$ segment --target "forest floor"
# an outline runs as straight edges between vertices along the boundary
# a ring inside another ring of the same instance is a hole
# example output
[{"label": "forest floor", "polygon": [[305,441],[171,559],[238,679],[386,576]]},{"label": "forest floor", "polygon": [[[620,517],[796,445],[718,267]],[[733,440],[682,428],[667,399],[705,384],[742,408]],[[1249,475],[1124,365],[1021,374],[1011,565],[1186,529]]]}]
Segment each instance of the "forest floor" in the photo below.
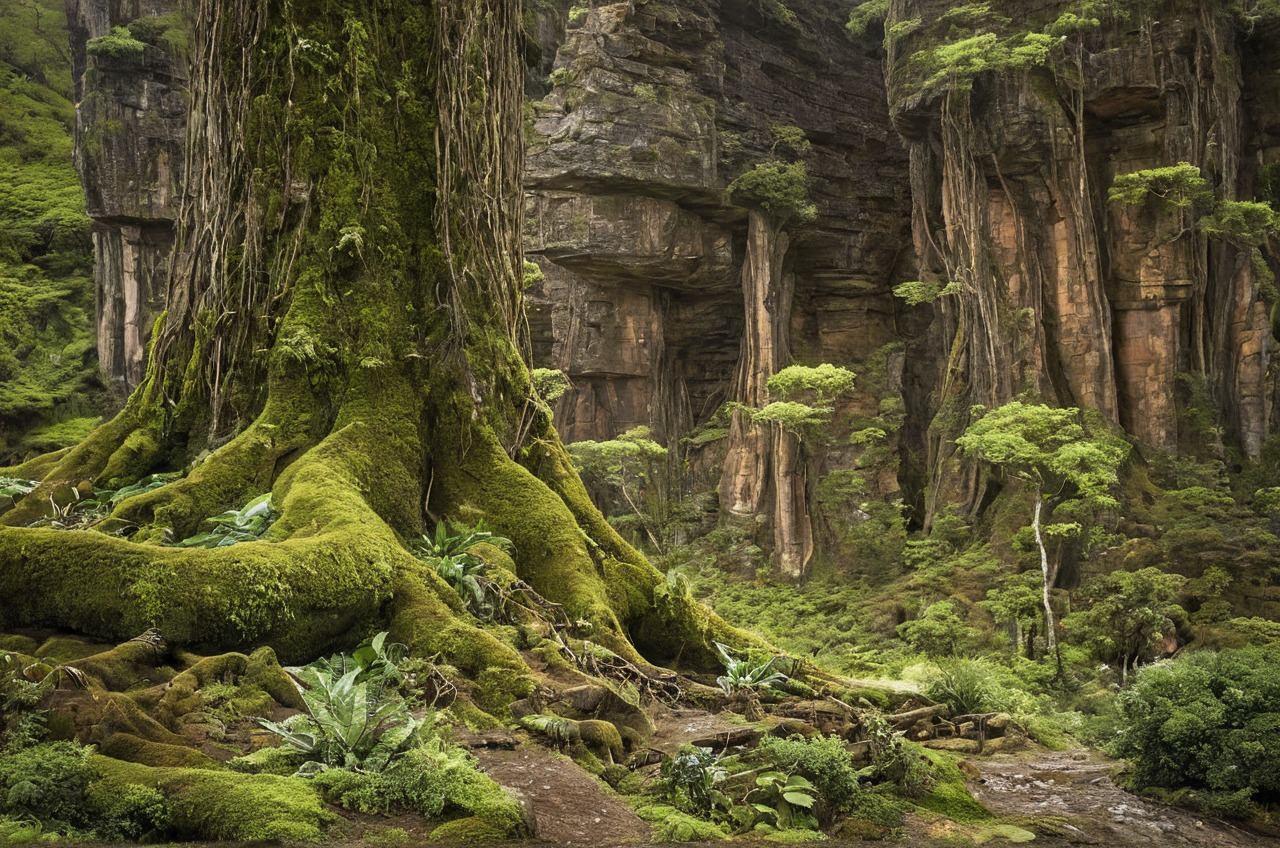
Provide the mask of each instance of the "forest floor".
[{"label": "forest floor", "polygon": [[567,758],[534,744],[523,744],[512,750],[488,748],[473,751],[484,772],[519,799],[526,809],[533,828],[533,837],[540,842],[570,846],[599,846],[649,842],[651,830],[620,798],[604,788],[597,779]]},{"label": "forest floor", "polygon": [[1115,785],[1110,774],[1120,764],[1085,749],[1062,752],[1034,752],[969,760],[979,775],[968,783],[973,795],[999,817],[1033,817],[1060,816],[1064,819],[1062,837],[1036,839],[1038,845],[1105,845],[1109,848],[1127,848],[1141,846],[1203,846],[1207,848],[1244,848],[1274,841],[1236,828],[1228,824],[1137,796]]}]

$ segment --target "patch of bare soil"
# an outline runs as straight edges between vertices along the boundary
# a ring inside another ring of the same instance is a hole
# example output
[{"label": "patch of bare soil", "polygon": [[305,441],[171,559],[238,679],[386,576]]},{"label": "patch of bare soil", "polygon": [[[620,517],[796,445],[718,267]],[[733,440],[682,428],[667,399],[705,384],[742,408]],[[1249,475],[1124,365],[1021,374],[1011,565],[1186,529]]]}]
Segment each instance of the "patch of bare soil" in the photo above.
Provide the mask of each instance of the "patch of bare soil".
[{"label": "patch of bare soil", "polygon": [[661,706],[653,716],[656,731],[650,747],[667,755],[675,754],[686,743],[719,750],[756,741],[760,736],[759,730],[740,721],[732,721],[700,709],[681,709]]},{"label": "patch of bare soil", "polygon": [[1022,817],[1058,816],[1067,820],[1059,839],[1037,839],[1035,844],[1105,845],[1109,848],[1145,848],[1149,846],[1202,846],[1208,848],[1251,848],[1277,842],[1221,822],[1139,797],[1118,787],[1109,776],[1118,763],[1087,751],[1078,751],[1007,755],[971,760],[979,775],[968,784],[975,797],[999,816]]},{"label": "patch of bare soil", "polygon": [[477,748],[473,752],[483,770],[524,804],[533,827],[535,839],[540,842],[568,845],[610,846],[648,841],[651,833],[649,826],[618,798],[610,793],[591,775],[572,762],[536,745],[524,744],[512,750]]}]

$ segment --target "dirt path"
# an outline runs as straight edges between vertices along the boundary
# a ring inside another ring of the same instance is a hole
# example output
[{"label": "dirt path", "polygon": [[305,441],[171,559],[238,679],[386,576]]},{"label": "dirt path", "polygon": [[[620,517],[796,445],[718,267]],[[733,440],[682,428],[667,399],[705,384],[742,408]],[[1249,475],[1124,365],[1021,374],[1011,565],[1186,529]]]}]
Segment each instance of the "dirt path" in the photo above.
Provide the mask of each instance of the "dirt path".
[{"label": "dirt path", "polygon": [[589,774],[571,762],[535,745],[524,744],[513,750],[478,749],[473,752],[485,772],[524,803],[533,823],[534,838],[540,842],[564,845],[612,846],[648,842],[651,832],[649,826],[618,798],[610,794]]},{"label": "dirt path", "polygon": [[[1063,816],[1069,823],[1063,837],[1056,844],[1105,845],[1109,848],[1126,848],[1142,846],[1193,846],[1207,848],[1258,848],[1262,845],[1275,845],[1280,843],[1195,814],[1140,798],[1117,787],[1108,775],[1116,763],[1086,751],[1003,756],[970,760],[981,775],[968,783],[975,797],[999,816]],[[1035,844],[1054,844],[1053,840],[1041,838]]]}]

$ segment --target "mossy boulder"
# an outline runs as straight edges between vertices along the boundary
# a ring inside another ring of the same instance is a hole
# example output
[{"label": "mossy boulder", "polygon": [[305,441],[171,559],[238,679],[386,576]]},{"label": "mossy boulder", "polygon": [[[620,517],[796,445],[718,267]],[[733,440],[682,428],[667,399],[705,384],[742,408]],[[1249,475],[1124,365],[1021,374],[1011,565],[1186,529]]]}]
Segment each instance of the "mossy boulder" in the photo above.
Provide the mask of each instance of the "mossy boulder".
[{"label": "mossy boulder", "polygon": [[112,733],[99,746],[99,752],[104,756],[128,762],[156,767],[199,768],[216,768],[216,763],[198,750],[187,746],[150,741],[128,733]]},{"label": "mossy boulder", "polygon": [[237,715],[267,717],[278,706],[296,709],[304,707],[299,691],[280,665],[273,651],[264,647],[249,655],[234,652],[202,659],[172,679],[156,706],[156,714],[169,724],[206,706],[206,700],[200,690],[212,683],[235,687],[231,695],[221,694]]},{"label": "mossy boulder", "polygon": [[583,745],[598,759],[609,764],[620,762],[624,756],[624,748],[622,738],[617,727],[608,721],[598,720],[586,720],[577,722],[578,734]]},{"label": "mossy boulder", "polygon": [[326,809],[314,787],[305,779],[192,768],[157,768],[95,755],[94,764],[107,788],[142,786],[156,790],[166,797],[170,809],[172,836],[179,839],[248,842],[313,842],[322,839],[325,827],[337,817]]}]

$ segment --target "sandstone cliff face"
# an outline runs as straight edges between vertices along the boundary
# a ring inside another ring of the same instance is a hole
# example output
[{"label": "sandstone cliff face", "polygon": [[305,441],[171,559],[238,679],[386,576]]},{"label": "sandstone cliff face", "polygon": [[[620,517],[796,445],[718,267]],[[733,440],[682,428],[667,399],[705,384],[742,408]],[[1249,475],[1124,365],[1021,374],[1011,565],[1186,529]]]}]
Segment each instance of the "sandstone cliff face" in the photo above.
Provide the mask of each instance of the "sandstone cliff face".
[{"label": "sandstone cliff face", "polygon": [[[1187,424],[1187,406],[1209,402],[1228,429],[1226,439],[1254,457],[1275,427],[1276,385],[1271,335],[1251,250],[1200,235],[1189,216],[1108,203],[1107,191],[1116,175],[1186,161],[1200,166],[1222,199],[1252,199],[1260,167],[1278,159],[1276,49],[1265,31],[1244,35],[1217,4],[1167,4],[1108,17],[1099,28],[1061,39],[1047,60],[1030,69],[984,74],[948,93],[922,91],[913,58],[961,30],[930,28],[955,5],[929,0],[893,0],[885,27],[895,32],[882,63],[876,27],[859,41],[845,37],[837,4],[790,2],[790,16],[768,2],[651,2],[595,4],[569,25],[552,78],[556,88],[536,108],[529,162],[528,248],[548,275],[531,297],[536,360],[567,370],[576,388],[561,401],[556,418],[566,439],[605,438],[642,422],[673,443],[727,400],[756,403],[762,378],[792,361],[832,361],[860,371],[885,344],[906,344],[877,388],[901,393],[907,417],[894,447],[910,460],[872,490],[882,496],[904,485],[926,517],[946,503],[979,504],[984,483],[975,470],[954,460],[952,443],[974,403],[997,404],[1026,393],[1095,410],[1126,428],[1147,450],[1175,450],[1204,438]],[[799,125],[815,144],[808,159],[819,219],[790,231],[773,270],[785,295],[770,301],[752,293],[746,212],[723,198],[726,183],[767,153],[769,124]],[[779,508],[758,435],[732,442],[720,487],[722,512],[768,514]],[[890,284],[915,277],[960,283],[962,294],[910,309],[894,303]],[[1013,28],[1046,28],[1067,6],[1055,0],[992,3]],[[856,462],[858,451],[826,450],[815,472]],[[856,412],[873,413],[881,399],[863,391]]]},{"label": "sandstone cliff face", "polygon": [[[910,258],[904,151],[888,126],[877,51],[845,40],[835,4],[796,4],[795,22],[771,16],[768,3],[687,1],[598,4],[571,23],[552,77],[557,86],[535,109],[528,163],[527,249],[548,277],[530,299],[536,360],[565,368],[577,389],[558,409],[557,423],[567,440],[608,437],[641,422],[668,438],[706,421],[732,393],[745,322],[741,277],[747,238],[747,211],[724,198],[724,186],[768,152],[771,124],[799,126],[814,145],[808,160],[820,219],[793,234],[780,272],[794,278],[796,307],[787,311],[807,358],[858,362],[896,338],[888,282]],[[787,365],[793,353],[784,349],[779,362]]]},{"label": "sandstone cliff face", "polygon": [[[564,369],[575,386],[557,406],[557,425],[566,440],[607,438],[642,423],[672,446],[730,401],[763,406],[763,380],[793,361],[846,363],[855,370],[899,337],[889,283],[902,280],[912,266],[906,155],[889,124],[877,48],[845,39],[841,9],[831,3],[655,2],[595,4],[572,18],[551,77],[555,89],[534,107],[527,181],[526,247],[545,272],[545,282],[529,294],[535,362]],[[769,448],[774,437],[736,421],[729,434],[721,498],[722,513],[792,528],[772,539],[787,572],[797,572],[814,548],[805,494],[811,486],[789,450]],[[775,126],[798,126],[812,145],[805,157],[817,219],[803,226],[749,226],[762,217],[725,197],[727,183],[770,155]],[[883,388],[868,383],[842,413],[876,414]],[[828,463],[850,459],[848,449],[829,451]],[[896,475],[888,475],[886,494],[897,491]]]},{"label": "sandstone cliff face", "polygon": [[[911,150],[916,251],[929,271],[962,284],[964,294],[940,305],[930,341],[918,355],[955,363],[929,408],[935,423],[928,445],[935,503],[977,500],[971,481],[955,475],[949,445],[970,403],[996,404],[1026,391],[1070,405],[1092,408],[1120,424],[1148,449],[1173,450],[1193,442],[1183,412],[1191,399],[1188,387],[1204,382],[1233,442],[1255,457],[1274,424],[1266,387],[1270,343],[1266,314],[1249,249],[1209,239],[1195,229],[1190,213],[1108,203],[1107,191],[1117,175],[1186,161],[1200,167],[1222,200],[1252,199],[1251,170],[1275,157],[1249,138],[1241,59],[1250,48],[1219,4],[1157,4],[1103,20],[1099,29],[1063,37],[1043,64],[974,80],[972,90],[922,91],[918,61],[944,33],[926,23],[939,20],[952,4],[914,0],[894,0],[885,26],[910,32],[891,40],[887,70],[893,119]],[[1053,1],[991,4],[1029,30],[1049,23],[1066,7]]]},{"label": "sandstone cliff face", "polygon": [[98,308],[98,354],[103,375],[124,393],[136,386],[142,377],[144,353],[154,319],[163,306],[166,268],[181,189],[184,138],[186,122],[185,65],[160,46],[146,43],[140,51],[96,49],[92,41],[136,20],[174,14],[180,4],[167,0],[67,0],[77,107],[76,160],[86,189],[88,213],[94,222],[95,272]]}]

